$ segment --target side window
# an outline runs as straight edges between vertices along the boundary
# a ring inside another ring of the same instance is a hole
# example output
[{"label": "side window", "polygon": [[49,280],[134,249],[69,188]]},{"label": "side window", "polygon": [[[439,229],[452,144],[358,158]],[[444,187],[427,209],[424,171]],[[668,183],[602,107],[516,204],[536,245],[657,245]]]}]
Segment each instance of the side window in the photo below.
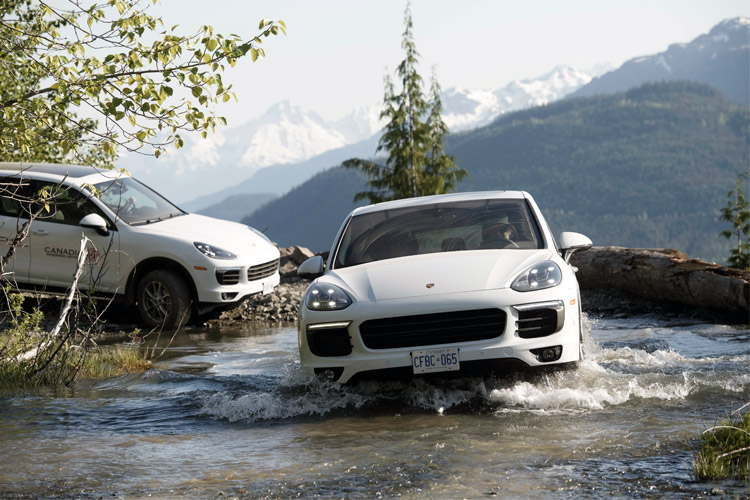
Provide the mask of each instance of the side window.
[{"label": "side window", "polygon": [[17,178],[0,178],[0,215],[16,218],[20,217],[27,218],[30,207],[32,192],[30,181]]},{"label": "side window", "polygon": [[81,193],[73,187],[67,186],[62,186],[52,183],[37,182],[35,188],[36,195],[39,196],[42,192],[46,192],[49,202],[49,211],[42,211],[38,218],[51,222],[73,225],[78,225],[83,217],[92,213],[96,213],[107,219],[95,205]]}]

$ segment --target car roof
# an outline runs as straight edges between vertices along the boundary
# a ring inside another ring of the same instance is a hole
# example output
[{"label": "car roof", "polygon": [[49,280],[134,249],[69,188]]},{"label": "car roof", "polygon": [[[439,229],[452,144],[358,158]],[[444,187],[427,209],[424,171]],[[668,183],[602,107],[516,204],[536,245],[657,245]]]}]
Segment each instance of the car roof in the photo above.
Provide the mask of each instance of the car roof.
[{"label": "car roof", "polygon": [[491,199],[526,199],[531,197],[526,191],[480,191],[478,192],[456,193],[410,198],[384,202],[355,209],[351,214],[352,216],[385,210],[396,209],[400,208],[441,203]]},{"label": "car roof", "polygon": [[14,176],[19,175],[23,177],[32,177],[46,180],[59,181],[64,178],[75,179],[80,182],[87,182],[92,183],[110,180],[123,175],[116,170],[109,170],[90,166],[62,164],[44,163],[10,162],[0,162],[0,175],[9,175]]}]

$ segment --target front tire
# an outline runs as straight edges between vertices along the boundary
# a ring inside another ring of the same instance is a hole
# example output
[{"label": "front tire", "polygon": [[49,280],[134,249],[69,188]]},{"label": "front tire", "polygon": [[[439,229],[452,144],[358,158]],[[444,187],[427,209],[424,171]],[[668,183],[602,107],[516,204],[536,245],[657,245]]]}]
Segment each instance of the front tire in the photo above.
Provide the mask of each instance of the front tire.
[{"label": "front tire", "polygon": [[152,328],[161,328],[175,330],[181,327],[189,319],[191,302],[189,290],[184,280],[178,275],[172,271],[166,270],[157,270],[147,273],[140,281],[137,288],[137,305],[138,311],[144,323]]}]

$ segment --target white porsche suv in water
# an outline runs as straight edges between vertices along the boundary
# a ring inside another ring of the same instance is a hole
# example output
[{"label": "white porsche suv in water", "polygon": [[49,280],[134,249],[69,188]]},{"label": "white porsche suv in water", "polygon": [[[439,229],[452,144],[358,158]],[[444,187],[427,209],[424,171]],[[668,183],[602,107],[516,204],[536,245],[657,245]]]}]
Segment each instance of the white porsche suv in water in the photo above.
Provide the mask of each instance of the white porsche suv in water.
[{"label": "white porsche suv in water", "polygon": [[320,256],[305,261],[297,270],[301,277],[314,278],[300,307],[298,340],[302,367],[333,381],[346,382],[359,375],[371,376],[391,372],[413,375],[430,373],[517,366],[536,367],[575,363],[581,358],[581,315],[579,289],[569,258],[572,253],[591,247],[591,241],[582,234],[563,232],[558,245],[535,202],[528,193],[507,191],[441,195],[388,202],[355,209],[345,220],[333,245],[326,265]]},{"label": "white porsche suv in water", "polygon": [[279,251],[263,234],[245,225],[184,212],[141,182],[121,173],[81,166],[17,163],[0,163],[0,255],[5,256],[31,213],[38,213],[29,226],[26,238],[16,243],[13,257],[5,268],[3,278],[23,288],[30,288],[49,293],[62,292],[71,286],[76,268],[82,236],[88,237],[87,257],[79,286],[98,295],[111,296],[137,306],[142,321],[152,327],[178,328],[185,322],[193,311],[203,313],[215,308],[234,305],[251,295],[271,292],[279,282]]}]

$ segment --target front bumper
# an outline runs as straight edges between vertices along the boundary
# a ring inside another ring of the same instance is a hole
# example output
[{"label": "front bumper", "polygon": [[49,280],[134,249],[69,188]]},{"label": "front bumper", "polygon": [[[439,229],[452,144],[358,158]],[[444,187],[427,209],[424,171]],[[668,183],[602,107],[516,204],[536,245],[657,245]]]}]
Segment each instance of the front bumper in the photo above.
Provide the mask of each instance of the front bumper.
[{"label": "front bumper", "polygon": [[199,303],[220,305],[234,303],[259,293],[270,293],[280,283],[279,264],[279,252],[274,246],[267,251],[253,256],[253,260],[245,259],[238,262],[234,261],[220,262],[218,265],[208,259],[195,265],[189,270],[195,284]]},{"label": "front bumper", "polygon": [[[304,369],[311,373],[334,369],[340,383],[347,382],[358,373],[412,367],[412,351],[445,347],[458,347],[460,363],[496,360],[521,363],[533,367],[575,362],[580,360],[580,321],[577,289],[555,287],[550,289],[524,293],[508,289],[478,291],[447,295],[437,298],[433,296],[375,302],[358,302],[341,311],[313,311],[301,306],[298,337],[301,363]],[[366,321],[375,319],[495,308],[505,312],[505,324],[501,333],[493,338],[463,342],[458,339],[439,344],[411,345],[406,347],[373,349],[366,346],[359,328]],[[343,355],[315,355],[313,351],[320,353],[320,349],[310,345],[308,331],[319,332],[336,329],[339,333],[342,327],[346,329],[350,343],[350,353]],[[541,322],[534,322],[539,315],[529,312],[545,310],[547,324],[557,321],[556,327],[538,330],[542,334],[535,337],[533,331]],[[540,354],[544,349],[560,346],[560,355],[551,361],[544,360]]]}]

